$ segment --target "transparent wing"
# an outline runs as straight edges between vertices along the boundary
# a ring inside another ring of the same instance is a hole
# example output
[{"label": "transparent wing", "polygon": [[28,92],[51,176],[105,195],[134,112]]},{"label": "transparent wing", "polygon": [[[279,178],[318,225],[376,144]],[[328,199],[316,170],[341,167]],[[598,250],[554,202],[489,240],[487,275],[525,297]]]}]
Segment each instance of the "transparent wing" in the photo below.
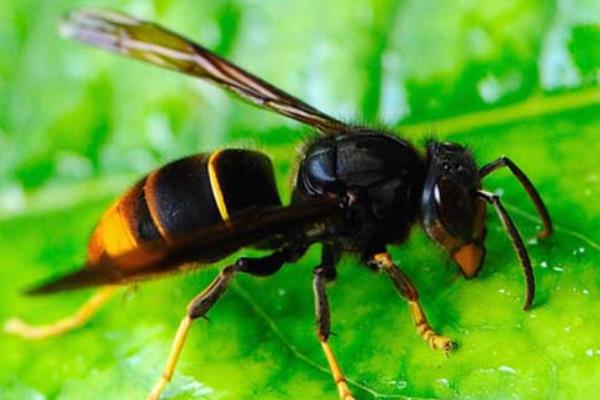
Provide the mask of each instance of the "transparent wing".
[{"label": "transparent wing", "polygon": [[98,47],[183,73],[207,80],[224,88],[257,105],[311,126],[324,135],[334,134],[345,128],[345,124],[325,114],[278,88],[251,74],[195,43],[154,23],[139,20],[124,14],[104,10],[82,9],[69,13],[61,25],[61,31],[64,36]]}]

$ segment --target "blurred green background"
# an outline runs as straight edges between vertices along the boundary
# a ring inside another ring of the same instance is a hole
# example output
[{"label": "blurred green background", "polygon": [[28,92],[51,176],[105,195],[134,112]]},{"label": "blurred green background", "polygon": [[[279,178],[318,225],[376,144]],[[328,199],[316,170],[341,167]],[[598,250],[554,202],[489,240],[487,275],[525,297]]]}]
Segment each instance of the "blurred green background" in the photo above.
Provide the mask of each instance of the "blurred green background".
[{"label": "blurred green background", "polygon": [[[540,224],[522,189],[506,171],[486,179],[486,187],[501,194],[527,242],[538,282],[538,296],[533,311],[521,312],[524,287],[516,258],[493,210],[489,210],[486,266],[478,278],[468,282],[459,277],[455,265],[416,228],[409,242],[393,251],[395,258],[414,279],[434,327],[459,341],[461,348],[450,357],[430,351],[414,331],[407,308],[386,279],[360,267],[353,258],[343,259],[337,283],[330,288],[335,336],[331,341],[358,399],[397,398],[596,398],[600,387],[600,142],[600,3],[596,0],[534,1],[328,1],[148,1],[2,0],[0,11],[0,321],[17,314],[33,322],[47,322],[71,312],[91,293],[86,291],[34,299],[20,297],[19,290],[33,282],[68,271],[83,262],[87,237],[105,207],[125,188],[153,168],[181,156],[222,147],[241,146],[264,150],[274,158],[283,199],[289,199],[287,184],[297,148],[312,132],[307,128],[239,102],[205,83],[63,40],[57,34],[57,23],[66,10],[82,6],[110,7],[156,21],[186,35],[336,117],[378,126],[384,125],[419,144],[431,134],[471,146],[480,163],[508,154],[527,172],[545,198],[557,227],[555,236],[543,243],[534,239]],[[310,270],[317,262],[317,248],[299,263],[266,280],[240,276],[224,299],[210,313],[211,322],[200,321],[193,327],[173,381],[163,396],[172,399],[240,399],[337,398],[314,332]],[[161,372],[174,333],[188,300],[203,288],[218,270],[213,268],[124,290],[85,327],[62,337],[32,343],[1,334],[0,399],[108,399],[143,398]]]}]

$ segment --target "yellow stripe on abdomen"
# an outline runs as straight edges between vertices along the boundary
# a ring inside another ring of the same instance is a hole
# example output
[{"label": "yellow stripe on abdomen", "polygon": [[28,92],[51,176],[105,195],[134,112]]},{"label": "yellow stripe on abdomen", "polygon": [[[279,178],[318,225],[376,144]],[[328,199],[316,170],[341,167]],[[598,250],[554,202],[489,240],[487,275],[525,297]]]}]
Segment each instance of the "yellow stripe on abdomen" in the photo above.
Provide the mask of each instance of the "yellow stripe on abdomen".
[{"label": "yellow stripe on abdomen", "polygon": [[225,221],[229,219],[229,215],[228,211],[223,194],[216,170],[216,162],[219,156],[223,152],[220,150],[212,153],[209,158],[207,162],[207,166],[211,188],[215,202],[216,204],[222,219]]}]

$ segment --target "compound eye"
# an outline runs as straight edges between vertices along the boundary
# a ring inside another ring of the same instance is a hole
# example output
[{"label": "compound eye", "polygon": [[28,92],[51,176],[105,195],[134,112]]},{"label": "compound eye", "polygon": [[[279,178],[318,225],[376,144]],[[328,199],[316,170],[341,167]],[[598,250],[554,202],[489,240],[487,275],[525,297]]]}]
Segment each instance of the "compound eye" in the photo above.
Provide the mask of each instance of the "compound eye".
[{"label": "compound eye", "polygon": [[452,181],[442,178],[434,188],[434,196],[437,212],[441,223],[450,235],[456,237],[462,241],[468,241],[472,236],[474,217],[475,219],[475,198],[466,187],[459,185]]},{"label": "compound eye", "polygon": [[485,252],[483,245],[483,239],[485,235],[484,219],[485,215],[485,204],[477,198],[464,186],[455,184],[454,182],[443,179],[434,187],[434,197],[439,220],[446,234],[444,243],[461,269],[466,278],[473,278],[480,270]]}]

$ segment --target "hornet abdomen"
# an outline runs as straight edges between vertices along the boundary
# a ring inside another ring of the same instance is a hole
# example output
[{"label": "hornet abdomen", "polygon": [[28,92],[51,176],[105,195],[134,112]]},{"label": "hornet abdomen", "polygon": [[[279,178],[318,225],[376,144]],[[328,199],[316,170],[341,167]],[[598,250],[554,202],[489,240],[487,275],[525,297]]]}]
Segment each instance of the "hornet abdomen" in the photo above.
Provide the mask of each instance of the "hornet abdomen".
[{"label": "hornet abdomen", "polygon": [[210,153],[191,156],[172,162],[154,171],[140,181],[114,202],[101,218],[91,237],[88,248],[89,261],[95,262],[105,255],[114,256],[133,250],[142,244],[158,240],[168,241],[177,236],[226,221],[231,216],[244,210],[271,208],[281,206],[271,162],[267,156],[255,151],[232,149],[226,149]]}]

